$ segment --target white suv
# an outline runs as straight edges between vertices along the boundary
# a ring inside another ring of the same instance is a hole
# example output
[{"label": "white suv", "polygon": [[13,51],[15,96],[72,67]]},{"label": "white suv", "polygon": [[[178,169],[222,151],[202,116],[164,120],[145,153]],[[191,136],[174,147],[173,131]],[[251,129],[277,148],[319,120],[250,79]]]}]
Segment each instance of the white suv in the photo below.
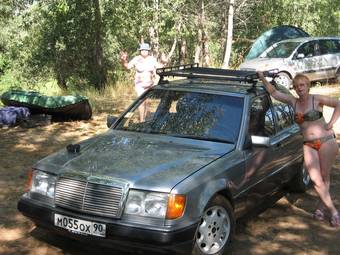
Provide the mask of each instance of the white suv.
[{"label": "white suv", "polygon": [[240,65],[240,70],[263,70],[278,69],[280,75],[276,78],[276,82],[290,89],[292,78],[298,73],[302,73],[309,77],[311,81],[335,79],[340,83],[340,37],[302,37],[304,38],[289,39],[278,42],[268,48],[257,58],[246,61]]}]

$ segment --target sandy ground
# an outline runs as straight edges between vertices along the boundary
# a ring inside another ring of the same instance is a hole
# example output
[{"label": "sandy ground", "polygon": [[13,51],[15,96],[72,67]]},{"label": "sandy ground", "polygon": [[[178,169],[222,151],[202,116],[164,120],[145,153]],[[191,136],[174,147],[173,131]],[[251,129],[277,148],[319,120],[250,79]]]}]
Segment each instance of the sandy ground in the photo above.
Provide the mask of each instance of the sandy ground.
[{"label": "sandy ground", "polygon": [[[40,229],[19,213],[16,208],[17,202],[24,189],[26,181],[26,173],[32,164],[41,158],[69,144],[82,140],[106,130],[106,114],[102,113],[94,116],[92,120],[88,121],[61,123],[54,123],[48,126],[29,129],[18,127],[7,129],[0,129],[0,254],[58,255],[65,254],[71,255],[90,254],[123,254],[121,253],[72,241]],[[323,223],[315,222],[312,217],[316,199],[316,195],[313,189],[304,194],[287,194],[270,208],[261,213],[239,223],[236,233],[236,237],[231,246],[230,254],[244,255],[249,254],[263,255],[272,254],[287,254],[336,255],[340,254],[340,229],[331,228],[327,222]],[[331,193],[335,199],[336,206],[340,209],[340,154],[332,170]],[[340,94],[339,90],[324,87],[313,89],[313,93]],[[338,137],[340,139],[340,120],[334,127]],[[325,109],[326,119],[331,114],[330,109]],[[116,113],[120,109],[114,109]]]}]

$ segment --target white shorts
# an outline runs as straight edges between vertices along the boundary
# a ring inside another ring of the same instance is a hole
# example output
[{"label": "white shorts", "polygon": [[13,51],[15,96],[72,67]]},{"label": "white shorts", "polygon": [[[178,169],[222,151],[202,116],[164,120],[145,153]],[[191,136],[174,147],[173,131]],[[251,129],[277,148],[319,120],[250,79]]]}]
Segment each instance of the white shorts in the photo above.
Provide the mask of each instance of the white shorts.
[{"label": "white shorts", "polygon": [[135,86],[135,90],[139,98],[139,96],[140,96],[146,91],[152,87],[153,86],[146,87],[148,88],[143,88],[142,86],[138,85],[139,86]]},{"label": "white shorts", "polygon": [[147,90],[139,86],[135,86],[135,90],[137,94],[138,97],[142,95],[142,94]]}]

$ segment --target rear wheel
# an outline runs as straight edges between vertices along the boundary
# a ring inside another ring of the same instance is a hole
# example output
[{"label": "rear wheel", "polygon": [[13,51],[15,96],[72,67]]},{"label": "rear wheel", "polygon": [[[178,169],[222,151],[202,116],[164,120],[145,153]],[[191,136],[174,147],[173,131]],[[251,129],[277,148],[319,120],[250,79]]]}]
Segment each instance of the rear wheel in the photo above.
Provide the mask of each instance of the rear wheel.
[{"label": "rear wheel", "polygon": [[310,186],[311,184],[311,180],[306,168],[303,163],[302,165],[295,177],[292,180],[289,185],[289,189],[294,192],[302,193],[306,191]]},{"label": "rear wheel", "polygon": [[289,75],[289,74],[282,72],[278,73],[278,76],[274,79],[277,84],[283,86],[288,89],[290,89],[292,85],[292,80],[290,76]]},{"label": "rear wheel", "polygon": [[232,207],[227,199],[220,195],[218,195],[210,201],[205,210],[202,216],[196,232],[194,249],[193,250],[192,255],[205,255],[209,254],[220,255],[225,254],[227,248],[234,233],[235,227],[235,220],[233,211]]},{"label": "rear wheel", "polygon": [[336,73],[336,75],[335,79],[336,83],[340,83],[340,67],[339,67]]}]

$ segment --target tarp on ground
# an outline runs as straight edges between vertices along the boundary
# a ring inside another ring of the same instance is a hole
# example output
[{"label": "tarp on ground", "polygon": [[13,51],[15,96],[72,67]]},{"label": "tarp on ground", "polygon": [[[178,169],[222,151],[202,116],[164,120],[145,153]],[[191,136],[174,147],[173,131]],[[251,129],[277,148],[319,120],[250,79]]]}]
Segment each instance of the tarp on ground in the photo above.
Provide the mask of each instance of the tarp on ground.
[{"label": "tarp on ground", "polygon": [[92,114],[92,110],[89,102],[87,97],[78,95],[76,96],[71,95],[61,96],[49,96],[43,95],[37,92],[17,90],[9,90],[2,94],[0,98],[4,105],[9,106],[26,107],[30,110],[32,114],[46,114],[51,115],[54,119],[71,120],[87,120],[91,118]]},{"label": "tarp on ground", "polygon": [[15,101],[23,103],[29,104],[46,108],[58,108],[73,104],[76,104],[85,100],[87,100],[87,97],[77,95],[77,96],[68,95],[66,96],[49,96],[43,95],[37,92],[31,91],[13,90],[9,90],[2,94],[1,99],[2,101],[9,100]]}]

